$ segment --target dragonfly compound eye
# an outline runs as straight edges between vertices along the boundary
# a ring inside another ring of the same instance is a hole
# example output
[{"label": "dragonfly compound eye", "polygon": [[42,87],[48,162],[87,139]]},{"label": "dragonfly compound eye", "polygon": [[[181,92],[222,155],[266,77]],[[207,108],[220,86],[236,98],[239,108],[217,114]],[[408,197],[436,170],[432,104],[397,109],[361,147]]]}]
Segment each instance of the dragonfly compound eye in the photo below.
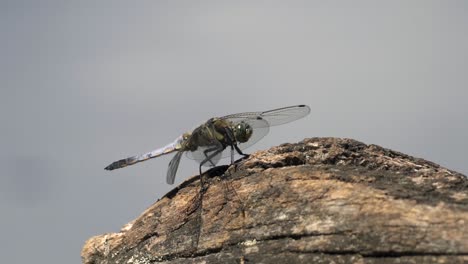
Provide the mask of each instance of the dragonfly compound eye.
[{"label": "dragonfly compound eye", "polygon": [[253,131],[250,125],[244,122],[241,122],[235,126],[235,136],[237,141],[241,143],[247,142],[250,138],[252,135]]}]

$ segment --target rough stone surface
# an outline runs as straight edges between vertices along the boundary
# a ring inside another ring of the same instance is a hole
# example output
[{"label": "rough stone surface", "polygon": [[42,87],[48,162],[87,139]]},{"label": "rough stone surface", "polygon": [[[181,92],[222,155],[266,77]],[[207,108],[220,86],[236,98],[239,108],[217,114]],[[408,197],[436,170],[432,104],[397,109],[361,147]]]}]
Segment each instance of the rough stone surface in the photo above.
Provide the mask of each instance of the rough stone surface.
[{"label": "rough stone surface", "polygon": [[85,244],[82,251],[82,263],[318,263],[468,263],[468,179],[463,175],[427,161],[374,145],[367,145],[351,139],[327,138],[311,138],[295,144],[285,144],[252,154],[248,159],[233,166],[220,166],[204,174],[209,188],[200,195],[198,177],[192,177],[155,203],[132,222],[126,225],[117,233],[109,233],[90,238]]}]

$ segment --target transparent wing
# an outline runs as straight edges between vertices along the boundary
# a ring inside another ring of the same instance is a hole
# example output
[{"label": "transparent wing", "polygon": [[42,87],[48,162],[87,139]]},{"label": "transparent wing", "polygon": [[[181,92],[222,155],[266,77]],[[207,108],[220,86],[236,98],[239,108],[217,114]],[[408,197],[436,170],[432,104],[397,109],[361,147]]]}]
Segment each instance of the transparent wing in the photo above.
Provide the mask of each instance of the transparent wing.
[{"label": "transparent wing", "polygon": [[166,179],[167,183],[172,185],[174,182],[175,178],[178,168],[182,154],[182,152],[180,151],[176,153],[176,154],[171,160],[168,168],[167,175]]},{"label": "transparent wing", "polygon": [[206,167],[213,167],[219,162],[222,157],[223,153],[226,151],[218,141],[218,144],[213,143],[215,144],[208,146],[202,146],[197,148],[197,150],[193,151],[187,151],[187,157],[196,161]]},{"label": "transparent wing", "polygon": [[235,123],[247,120],[262,119],[267,121],[267,123],[256,123],[257,126],[251,126],[254,128],[261,126],[274,126],[283,124],[291,122],[299,119],[306,116],[310,113],[310,107],[306,105],[295,105],[297,106],[292,106],[275,109],[267,111],[259,112],[248,112],[229,115],[220,118],[227,119]]}]

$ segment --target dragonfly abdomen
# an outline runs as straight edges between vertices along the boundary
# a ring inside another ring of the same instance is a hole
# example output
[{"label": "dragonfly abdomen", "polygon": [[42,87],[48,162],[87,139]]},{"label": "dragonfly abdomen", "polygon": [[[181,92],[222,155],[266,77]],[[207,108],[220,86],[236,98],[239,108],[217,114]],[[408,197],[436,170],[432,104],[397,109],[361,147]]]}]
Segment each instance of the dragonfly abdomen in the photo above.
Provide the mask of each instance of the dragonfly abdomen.
[{"label": "dragonfly abdomen", "polygon": [[104,168],[107,170],[112,170],[125,167],[129,165],[132,165],[138,162],[137,157],[138,156],[133,156],[135,157],[131,157],[124,159],[119,160],[114,162],[106,167]]},{"label": "dragonfly abdomen", "polygon": [[173,143],[169,144],[164,147],[160,148],[144,154],[126,158],[114,162],[106,167],[104,168],[107,170],[112,170],[122,168],[140,162],[145,161],[149,159],[158,157],[178,150],[182,147],[180,143],[182,139],[182,137],[178,137]]}]

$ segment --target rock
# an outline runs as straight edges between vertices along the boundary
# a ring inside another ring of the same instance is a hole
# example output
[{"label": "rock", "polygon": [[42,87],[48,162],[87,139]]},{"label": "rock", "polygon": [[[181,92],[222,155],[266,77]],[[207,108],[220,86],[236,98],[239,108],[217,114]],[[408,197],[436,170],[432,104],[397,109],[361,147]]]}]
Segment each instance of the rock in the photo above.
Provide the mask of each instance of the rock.
[{"label": "rock", "polygon": [[219,166],[205,173],[208,189],[200,194],[199,178],[194,176],[156,202],[132,222],[124,226],[120,232],[104,234],[90,238],[85,244],[82,251],[82,263],[302,263],[468,263],[468,180],[466,176],[433,163],[374,145],[367,145],[351,139],[327,138],[311,138],[295,144],[285,144],[255,153],[235,166]]}]

